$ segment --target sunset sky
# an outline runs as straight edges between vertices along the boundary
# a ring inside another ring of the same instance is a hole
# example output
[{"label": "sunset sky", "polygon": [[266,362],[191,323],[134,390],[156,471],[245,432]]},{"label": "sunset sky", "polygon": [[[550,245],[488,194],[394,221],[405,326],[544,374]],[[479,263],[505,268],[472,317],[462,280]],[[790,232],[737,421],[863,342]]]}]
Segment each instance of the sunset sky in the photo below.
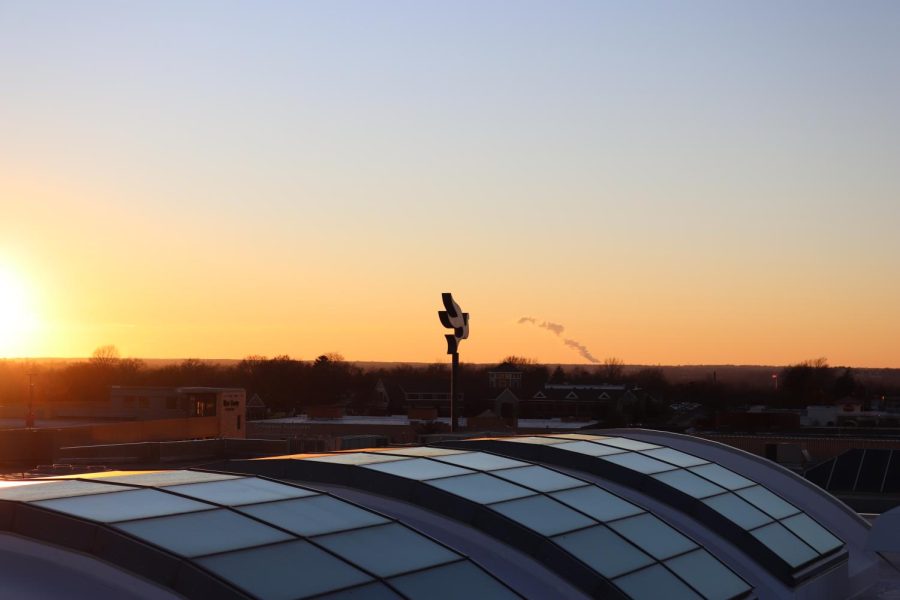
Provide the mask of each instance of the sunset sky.
[{"label": "sunset sky", "polygon": [[[97,346],[114,343],[125,356],[238,358],[252,353],[308,359],[329,351],[357,360],[445,361],[439,293],[449,290],[471,317],[471,336],[461,346],[462,360],[489,362],[513,353],[555,363],[585,361],[564,339],[576,340],[597,356],[644,364],[733,363],[784,364],[821,356],[838,365],[900,367],[900,2],[375,2],[57,2],[0,0],[0,356],[86,357]],[[563,324],[561,337],[521,319]]]}]

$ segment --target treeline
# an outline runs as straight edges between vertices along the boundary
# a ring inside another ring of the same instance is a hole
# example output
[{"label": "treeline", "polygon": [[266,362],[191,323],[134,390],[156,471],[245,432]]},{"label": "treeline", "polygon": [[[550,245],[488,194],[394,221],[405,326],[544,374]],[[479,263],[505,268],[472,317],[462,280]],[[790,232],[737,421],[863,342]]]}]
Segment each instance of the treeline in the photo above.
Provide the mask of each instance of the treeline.
[{"label": "treeline", "polygon": [[[154,368],[135,358],[122,358],[113,346],[97,348],[90,360],[59,365],[10,360],[0,361],[0,406],[22,405],[28,401],[30,380],[37,403],[92,402],[107,400],[110,385],[240,387],[247,390],[248,397],[258,393],[272,413],[292,414],[312,405],[344,404],[350,413],[371,413],[379,404],[378,381],[390,392],[400,387],[409,392],[446,392],[449,379],[448,364],[414,366],[402,364],[366,370],[336,354],[324,354],[313,360],[298,360],[285,355],[272,357],[250,356],[234,364],[224,365],[192,359]],[[698,380],[674,384],[667,380],[664,370],[656,367],[628,370],[618,359],[608,359],[600,365],[569,368],[553,367],[511,355],[495,365],[462,364],[459,385],[466,398],[466,414],[478,414],[499,391],[489,387],[489,371],[499,368],[513,368],[523,373],[520,397],[529,397],[548,383],[589,384],[627,384],[642,388],[661,403],[694,402],[715,410],[751,404],[792,407],[835,402],[849,396],[863,399],[874,394],[897,394],[894,389],[874,389],[857,378],[851,369],[830,367],[824,359],[812,360],[783,368],[768,386],[722,381],[712,374]],[[395,395],[386,411],[400,410]]]}]

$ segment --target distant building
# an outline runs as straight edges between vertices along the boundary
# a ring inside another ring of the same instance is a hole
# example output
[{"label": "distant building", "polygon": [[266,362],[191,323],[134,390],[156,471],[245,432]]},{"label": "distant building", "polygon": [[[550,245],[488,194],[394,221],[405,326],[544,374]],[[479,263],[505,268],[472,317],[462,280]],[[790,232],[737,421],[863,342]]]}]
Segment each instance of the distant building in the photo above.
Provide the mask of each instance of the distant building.
[{"label": "distant building", "polygon": [[523,372],[515,366],[508,364],[503,364],[488,373],[490,389],[503,389],[507,388],[513,390],[521,389]]},{"label": "distant building", "polygon": [[533,418],[566,417],[603,419],[613,414],[627,412],[648,402],[653,400],[651,396],[639,388],[627,385],[593,384],[574,385],[566,384],[548,384],[529,398],[523,398],[519,403],[520,417]]}]

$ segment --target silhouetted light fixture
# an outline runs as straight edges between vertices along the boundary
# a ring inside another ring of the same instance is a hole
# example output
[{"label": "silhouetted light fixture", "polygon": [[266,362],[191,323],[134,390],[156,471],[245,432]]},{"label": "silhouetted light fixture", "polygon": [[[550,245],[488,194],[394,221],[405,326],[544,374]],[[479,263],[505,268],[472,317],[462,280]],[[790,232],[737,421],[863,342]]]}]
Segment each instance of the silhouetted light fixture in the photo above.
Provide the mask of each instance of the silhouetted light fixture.
[{"label": "silhouetted light fixture", "polygon": [[443,326],[449,329],[453,329],[453,334],[445,334],[448,348],[446,352],[452,356],[451,380],[450,389],[450,402],[451,432],[456,432],[458,428],[455,406],[456,389],[458,381],[457,377],[459,362],[458,346],[460,342],[468,337],[469,329],[469,313],[463,313],[460,307],[453,299],[451,293],[442,293],[442,299],[445,310],[438,312],[439,318]]}]

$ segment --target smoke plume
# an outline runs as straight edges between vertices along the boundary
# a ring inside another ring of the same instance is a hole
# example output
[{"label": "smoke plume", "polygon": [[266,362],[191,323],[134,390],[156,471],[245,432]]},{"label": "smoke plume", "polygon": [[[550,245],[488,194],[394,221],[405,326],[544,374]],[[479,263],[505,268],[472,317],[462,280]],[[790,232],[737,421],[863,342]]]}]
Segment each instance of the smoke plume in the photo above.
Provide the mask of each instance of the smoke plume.
[{"label": "smoke plume", "polygon": [[[552,332],[558,337],[562,336],[563,332],[565,331],[565,327],[561,324],[545,321],[538,323],[537,319],[530,317],[522,317],[518,320],[518,324],[522,324],[529,323],[538,327],[546,329]],[[563,343],[568,346],[576,350],[583,358],[592,363],[597,364],[602,362],[593,356],[586,346],[575,340],[567,338],[563,338]]]}]

